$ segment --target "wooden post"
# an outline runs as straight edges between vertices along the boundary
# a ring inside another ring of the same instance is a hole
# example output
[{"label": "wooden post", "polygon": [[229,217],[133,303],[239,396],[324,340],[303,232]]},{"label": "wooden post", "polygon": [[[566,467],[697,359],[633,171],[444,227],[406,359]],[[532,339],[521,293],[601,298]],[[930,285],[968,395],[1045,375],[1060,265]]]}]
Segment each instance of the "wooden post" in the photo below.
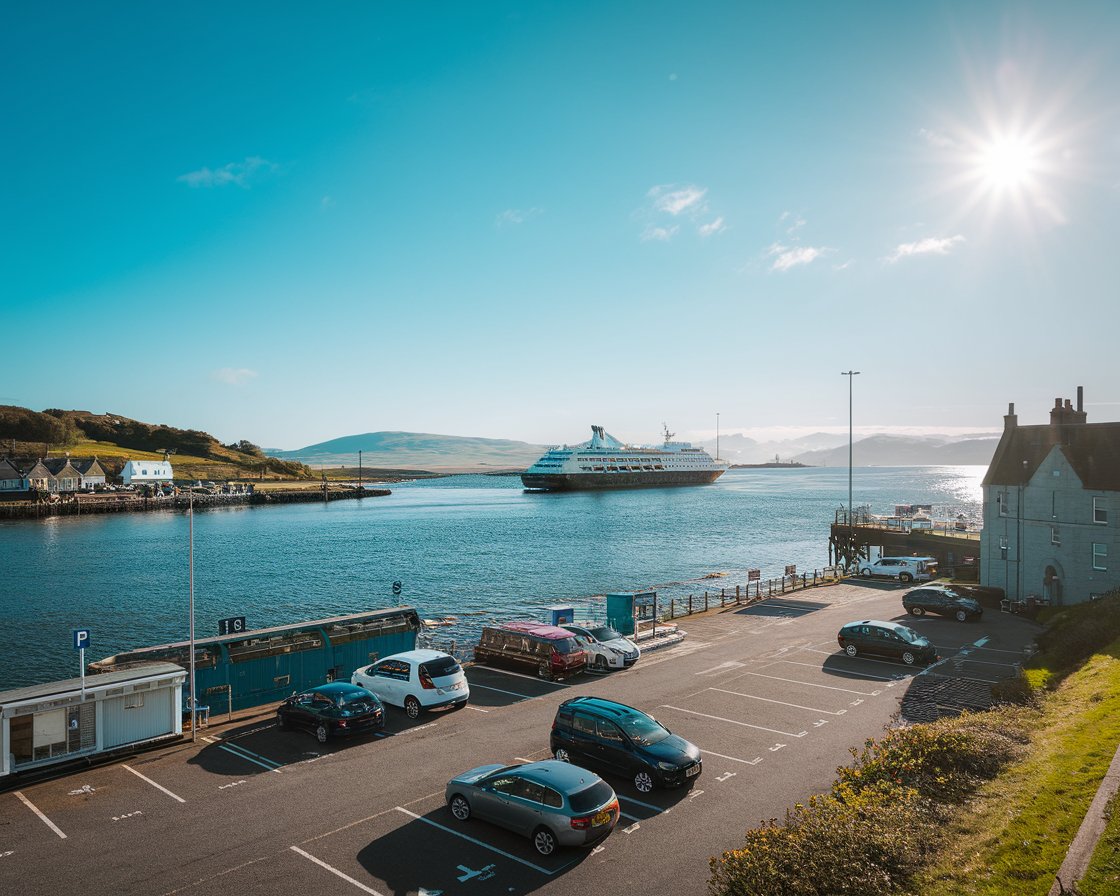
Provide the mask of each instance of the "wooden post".
[{"label": "wooden post", "polygon": [[693,612],[692,599],[691,593],[688,597],[688,615],[691,616]]},{"label": "wooden post", "polygon": [[706,612],[709,608],[707,596],[705,592],[704,601],[704,608]]}]

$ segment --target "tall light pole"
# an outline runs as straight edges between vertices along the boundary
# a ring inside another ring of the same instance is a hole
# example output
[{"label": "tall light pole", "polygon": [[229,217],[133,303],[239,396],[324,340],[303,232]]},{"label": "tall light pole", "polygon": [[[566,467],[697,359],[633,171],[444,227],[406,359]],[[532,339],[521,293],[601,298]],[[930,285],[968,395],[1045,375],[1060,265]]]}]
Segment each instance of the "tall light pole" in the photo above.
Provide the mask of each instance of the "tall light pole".
[{"label": "tall light pole", "polygon": [[358,450],[359,458],[359,481],[358,486],[359,490],[359,494],[361,494],[362,484],[362,450]]},{"label": "tall light pole", "polygon": [[193,562],[193,486],[189,493],[189,647],[189,678],[192,742],[197,742],[197,724],[195,690],[195,644],[194,611]]},{"label": "tall light pole", "polygon": [[849,377],[849,466],[848,489],[848,518],[849,536],[851,533],[853,524],[852,489],[853,451],[853,422],[852,385],[855,375],[860,375],[859,371],[850,370],[841,374]]},{"label": "tall light pole", "polygon": [[720,417],[720,413],[718,412],[716,413],[717,419],[717,428],[716,451],[716,460],[719,461],[719,443],[720,429],[719,425]]}]

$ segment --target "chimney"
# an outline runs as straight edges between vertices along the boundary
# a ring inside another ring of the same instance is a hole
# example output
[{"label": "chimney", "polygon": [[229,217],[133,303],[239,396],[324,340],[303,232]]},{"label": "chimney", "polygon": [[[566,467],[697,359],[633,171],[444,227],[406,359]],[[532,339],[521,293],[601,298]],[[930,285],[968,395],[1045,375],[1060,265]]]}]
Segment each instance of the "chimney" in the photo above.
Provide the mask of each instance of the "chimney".
[{"label": "chimney", "polygon": [[1008,413],[1004,416],[1005,426],[1005,431],[1007,431],[1015,429],[1017,425],[1017,417],[1015,413],[1015,408],[1014,403],[1009,403],[1008,408]]},{"label": "chimney", "polygon": [[1077,386],[1077,405],[1076,409],[1078,413],[1083,413],[1084,410],[1083,405],[1083,386]]}]

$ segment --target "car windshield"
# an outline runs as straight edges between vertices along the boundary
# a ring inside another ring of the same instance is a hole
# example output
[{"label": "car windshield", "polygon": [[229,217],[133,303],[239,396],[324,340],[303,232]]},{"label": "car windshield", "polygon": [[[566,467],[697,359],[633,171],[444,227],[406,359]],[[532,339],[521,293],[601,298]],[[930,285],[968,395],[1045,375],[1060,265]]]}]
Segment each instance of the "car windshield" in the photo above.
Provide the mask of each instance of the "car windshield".
[{"label": "car windshield", "polygon": [[913,644],[921,643],[924,639],[916,631],[908,627],[899,625],[895,631],[903,640]]},{"label": "car windshield", "polygon": [[591,636],[597,640],[603,642],[614,640],[622,637],[619,632],[608,626],[600,627],[589,629]]},{"label": "car windshield", "polygon": [[368,708],[371,704],[371,698],[369,694],[357,693],[339,695],[338,705],[350,709],[355,709]]},{"label": "car windshield", "polygon": [[572,638],[559,639],[551,641],[553,647],[559,654],[568,654],[576,650],[582,649],[574,637]]},{"label": "car windshield", "polygon": [[604,781],[600,779],[590,786],[575,793],[570,794],[569,798],[572,810],[577,813],[584,813],[597,808],[608,802],[613,796],[612,788]]},{"label": "car windshield", "polygon": [[655,720],[643,714],[635,713],[618,720],[620,725],[629,739],[634,743],[642,746],[655,744],[670,736],[670,732]]},{"label": "car windshield", "polygon": [[425,671],[432,677],[441,677],[453,675],[459,672],[461,668],[458,663],[453,657],[447,656],[428,661],[422,664],[421,668]]}]

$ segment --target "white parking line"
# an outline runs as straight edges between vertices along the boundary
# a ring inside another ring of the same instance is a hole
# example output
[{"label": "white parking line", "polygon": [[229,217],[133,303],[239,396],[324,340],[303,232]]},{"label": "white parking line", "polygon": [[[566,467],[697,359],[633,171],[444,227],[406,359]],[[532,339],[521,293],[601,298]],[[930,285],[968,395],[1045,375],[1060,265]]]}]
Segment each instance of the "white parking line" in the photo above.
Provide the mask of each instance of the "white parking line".
[{"label": "white parking line", "polygon": [[672,810],[647,803],[629,796],[619,796],[620,801],[624,801],[635,804],[654,811],[659,814],[667,813]]},{"label": "white parking line", "polygon": [[747,760],[718,753],[708,750],[703,750],[702,748],[701,752],[706,754],[720,757],[729,760],[751,765],[756,765],[762,761],[762,757],[757,757],[753,760]]},{"label": "white parking line", "polygon": [[59,838],[66,839],[67,835],[60,829],[43,813],[20,791],[15,791],[15,796],[25,804],[32,811],[53,831],[57,834]]},{"label": "white parking line", "polygon": [[669,705],[662,705],[658,708],[667,708],[673,710],[684,712],[689,714],[738,725],[784,736],[801,738],[805,736],[808,732],[804,731],[798,733],[792,733],[760,726],[754,725],[740,721],[716,716],[698,712]]},{"label": "white parking line", "polygon": [[254,753],[238,745],[226,744],[222,744],[218,747],[234,755],[258,765],[272,772],[281,773],[279,769],[280,764]]},{"label": "white parking line", "polygon": [[529,700],[538,699],[537,696],[528,695],[492,687],[485,686],[477,684],[471,684],[472,689],[486,690],[518,697],[524,700]]},{"label": "white parking line", "polygon": [[185,799],[175,794],[166,788],[127,765],[122,763],[123,768],[151,785],[157,789],[181,803],[186,803]]},{"label": "white parking line", "polygon": [[741,674],[744,674],[801,685],[850,693],[865,696],[878,696],[882,691],[878,690],[867,692],[852,689],[813,683],[790,679],[748,671]]},{"label": "white parking line", "polygon": [[333,874],[372,896],[384,896],[379,892],[363,884],[346,874],[303,850],[298,847],[293,845],[290,849]]},{"label": "white parking line", "polygon": [[398,806],[396,810],[405,814],[414,819],[461,838],[533,869],[547,876],[551,876],[569,866],[571,862],[553,871],[501,850],[485,842],[469,836]]},{"label": "white parking line", "polygon": [[[486,669],[490,671],[502,674],[521,678],[556,687],[566,688],[568,685],[561,682],[551,681],[540,677],[479,664],[474,668]],[[473,688],[478,686],[471,682],[470,687]]]},{"label": "white parking line", "polygon": [[777,700],[760,697],[754,695],[717,688],[709,688],[709,690],[761,701],[773,703],[794,708],[803,709],[811,712],[832,715],[842,715],[846,713],[846,710],[830,711]]},{"label": "white parking line", "polygon": [[[884,676],[874,675],[870,673],[859,673],[861,677],[872,678],[885,681],[896,681],[906,677],[904,674],[892,676]],[[804,663],[796,661],[782,660],[778,660],[768,665],[773,665],[777,663],[784,663],[805,666],[819,670],[821,668],[820,664]],[[873,659],[864,655],[857,655],[856,659],[866,662],[871,662],[889,665],[897,665],[888,661]],[[836,655],[846,657],[846,654],[838,654]]]}]

